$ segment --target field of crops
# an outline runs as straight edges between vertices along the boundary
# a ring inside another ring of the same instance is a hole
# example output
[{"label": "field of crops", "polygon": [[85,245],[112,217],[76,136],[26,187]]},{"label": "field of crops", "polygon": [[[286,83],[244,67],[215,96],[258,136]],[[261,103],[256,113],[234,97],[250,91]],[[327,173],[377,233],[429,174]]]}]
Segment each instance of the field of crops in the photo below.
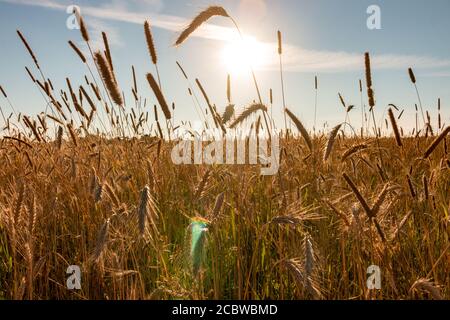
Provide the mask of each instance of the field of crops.
[{"label": "field of crops", "polygon": [[[196,91],[207,109],[194,104],[206,131],[214,128],[224,135],[238,129],[247,129],[246,143],[266,136],[279,139],[278,159],[280,164],[276,175],[261,176],[261,164],[223,165],[174,165],[172,150],[177,145],[176,133],[187,122],[171,117],[175,107],[169,105],[159,82],[158,59],[149,22],[144,24],[142,38],[148,44],[150,58],[157,69],[143,79],[155,95],[143,98],[137,85],[126,89],[135,98],[127,103],[114,73],[114,60],[110,53],[107,35],[103,34],[105,50],[86,54],[73,43],[68,42],[86,69],[85,83],[75,85],[68,77],[63,90],[57,91],[40,66],[35,54],[22,33],[18,32],[34,66],[26,68],[30,79],[42,93],[47,108],[37,115],[24,115],[11,101],[2,87],[2,127],[0,153],[0,298],[5,299],[445,299],[450,297],[450,159],[448,146],[450,127],[441,122],[440,107],[433,124],[429,112],[422,109],[419,92],[415,128],[408,133],[396,123],[404,112],[391,104],[382,128],[378,127],[373,110],[377,108],[369,52],[365,56],[366,79],[360,82],[360,92],[367,102],[364,126],[356,129],[348,123],[336,123],[334,129],[326,132],[304,127],[294,108],[285,108],[286,126],[277,129],[260,95],[257,78],[253,75],[258,100],[247,107],[232,105],[232,79],[228,79],[228,100],[222,108],[214,105],[198,80],[192,82],[179,64],[180,71],[187,80],[189,93]],[[214,17],[233,20],[222,7],[210,7],[194,19],[189,27],[181,32],[175,44],[180,46],[206,21]],[[79,266],[81,271],[80,289],[68,290],[68,266]],[[90,48],[89,30],[80,17],[81,36]],[[380,283],[367,283],[374,267],[380,271]],[[345,116],[353,110],[339,94]],[[414,72],[409,68],[411,85],[417,84]],[[282,36],[279,32],[279,56],[283,55]],[[155,102],[155,108],[145,105],[144,98]]]}]

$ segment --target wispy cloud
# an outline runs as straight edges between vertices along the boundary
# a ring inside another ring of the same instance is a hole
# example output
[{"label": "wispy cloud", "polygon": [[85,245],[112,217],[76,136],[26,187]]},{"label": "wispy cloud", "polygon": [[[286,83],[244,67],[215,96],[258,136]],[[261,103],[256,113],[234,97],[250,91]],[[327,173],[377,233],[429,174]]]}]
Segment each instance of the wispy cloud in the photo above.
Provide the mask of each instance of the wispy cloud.
[{"label": "wispy cloud", "polygon": [[[363,66],[363,52],[327,51],[306,49],[296,45],[284,44],[284,60],[286,71],[291,72],[344,72],[361,70]],[[151,20],[152,27],[164,29],[169,31],[178,32],[188,24],[190,20],[182,17],[157,13],[137,12],[129,10],[127,6],[115,6],[113,1],[111,6],[104,5],[100,6],[83,6],[81,10],[82,16],[89,17],[90,27],[95,19],[142,24],[147,19]],[[450,60],[424,56],[392,54],[379,54],[372,57],[373,69],[405,69],[412,66],[416,69],[432,69],[450,67]],[[212,24],[206,24],[195,32],[193,36],[208,39],[222,41],[229,41],[236,38],[236,33],[234,29]],[[1,1],[15,4],[41,7],[56,10],[65,11],[70,4],[48,0],[35,1],[29,0],[0,0]],[[260,69],[271,71],[278,69],[276,53],[277,43],[261,43],[269,62]],[[133,0],[154,5],[161,5],[160,0]],[[120,43],[117,33],[110,37]]]}]

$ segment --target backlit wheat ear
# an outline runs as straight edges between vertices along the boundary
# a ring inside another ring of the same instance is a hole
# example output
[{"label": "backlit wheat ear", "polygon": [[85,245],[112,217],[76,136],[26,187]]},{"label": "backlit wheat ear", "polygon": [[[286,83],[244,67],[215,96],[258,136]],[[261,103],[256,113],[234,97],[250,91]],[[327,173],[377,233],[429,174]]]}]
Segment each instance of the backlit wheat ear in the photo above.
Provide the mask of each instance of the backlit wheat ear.
[{"label": "backlit wheat ear", "polygon": [[416,84],[416,78],[414,73],[411,67],[410,69],[409,67],[408,72],[409,76],[412,83],[415,84]]},{"label": "backlit wheat ear", "polygon": [[261,104],[253,104],[241,113],[236,119],[230,126],[230,128],[234,128],[238,125],[244,121],[253,114],[259,111],[267,111],[267,107]]},{"label": "backlit wheat ear", "polygon": [[372,87],[372,80],[371,67],[370,56],[368,52],[366,52],[365,55],[365,69],[366,81],[369,104],[370,108],[371,106],[371,111],[374,107],[375,105],[374,93]]},{"label": "backlit wheat ear", "polygon": [[196,16],[192,21],[188,27],[184,30],[182,32],[178,38],[175,43],[176,46],[180,45],[187,40],[190,35],[204,23],[211,18],[215,16],[229,17],[229,16],[225,9],[219,6],[211,6]]},{"label": "backlit wheat ear", "polygon": [[94,54],[95,58],[100,70],[101,75],[103,79],[113,101],[118,105],[123,107],[123,98],[118,86],[114,79],[115,79],[110,68],[109,64],[101,53],[100,50]]},{"label": "backlit wheat ear", "polygon": [[145,21],[144,25],[144,29],[147,45],[152,61],[152,62],[155,66],[157,63],[157,55],[155,47],[152,33],[150,27],[150,25],[148,21]]},{"label": "backlit wheat ear", "polygon": [[225,109],[224,113],[222,117],[222,123],[225,124],[229,122],[233,116],[235,112],[235,106],[230,104]]},{"label": "backlit wheat ear", "polygon": [[81,51],[72,41],[68,41],[68,42],[71,47],[77,54],[79,56],[83,63],[86,63],[86,59],[84,55]]},{"label": "backlit wheat ear", "polygon": [[282,35],[281,31],[279,31],[277,32],[278,44],[278,54],[281,55],[282,55],[283,51],[282,46]]},{"label": "backlit wheat ear", "polygon": [[25,46],[37,68],[40,69],[37,59],[33,51],[29,45],[27,41],[23,35],[18,29],[17,32],[17,33],[21,40]]},{"label": "backlit wheat ear", "polygon": [[155,79],[151,73],[147,73],[147,79],[150,86],[154,93],[167,120],[171,120],[171,113],[163,94],[162,93]]},{"label": "backlit wheat ear", "polygon": [[311,152],[313,148],[313,146],[312,141],[307,130],[306,129],[303,125],[301,121],[288,109],[286,107],[285,111],[286,113],[293,122],[301,134],[307,144]]},{"label": "backlit wheat ear", "polygon": [[89,34],[83,18],[80,16],[79,18],[79,22],[80,30],[82,37],[85,40],[83,41],[89,42],[90,38],[89,39]]},{"label": "backlit wheat ear", "polygon": [[114,69],[112,61],[111,53],[107,36],[105,32],[102,32],[102,38],[104,43],[105,49],[105,54],[109,64],[109,66],[111,70],[112,75],[114,76]]},{"label": "backlit wheat ear", "polygon": [[327,146],[324,153],[324,161],[327,161],[332,151],[335,141],[335,139],[342,125],[343,124],[340,124],[333,128],[333,129],[330,133],[327,144]]},{"label": "backlit wheat ear", "polygon": [[371,88],[372,86],[372,78],[371,71],[370,56],[369,52],[366,52],[365,55],[365,68],[366,84],[367,88]]},{"label": "backlit wheat ear", "polygon": [[395,117],[391,108],[389,108],[388,113],[390,120],[394,133],[397,145],[400,147],[402,147],[403,146],[400,134]]}]

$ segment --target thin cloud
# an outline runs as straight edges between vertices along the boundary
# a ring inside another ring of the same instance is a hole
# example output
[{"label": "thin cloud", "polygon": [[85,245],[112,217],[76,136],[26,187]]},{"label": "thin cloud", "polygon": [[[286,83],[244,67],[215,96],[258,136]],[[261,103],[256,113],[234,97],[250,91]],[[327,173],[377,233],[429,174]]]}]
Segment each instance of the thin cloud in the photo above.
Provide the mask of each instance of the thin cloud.
[{"label": "thin cloud", "polygon": [[[363,63],[362,58],[364,53],[360,52],[355,53],[340,51],[311,50],[290,44],[285,44],[284,56],[283,56],[286,72],[344,72],[361,70]],[[86,6],[81,7],[81,14],[86,17],[114,21],[142,24],[147,19],[151,20],[152,27],[163,29],[174,32],[180,32],[191,20],[177,16],[152,13],[145,13],[129,11],[126,7],[111,6],[107,7],[103,5],[102,7]],[[444,68],[450,66],[450,60],[423,56],[392,54],[379,54],[372,57],[373,69],[405,69],[412,66],[417,69],[427,69]],[[236,31],[232,28],[219,26],[212,24],[205,24],[195,32],[192,36],[206,39],[222,41],[230,41],[236,38]],[[65,11],[69,3],[63,4],[50,0],[33,1],[29,0],[0,0],[4,2],[23,5],[35,6],[57,10]],[[278,70],[276,51],[277,43],[262,43],[262,47],[268,59],[268,63],[259,69],[270,71]],[[150,2],[159,2],[155,0]]]}]

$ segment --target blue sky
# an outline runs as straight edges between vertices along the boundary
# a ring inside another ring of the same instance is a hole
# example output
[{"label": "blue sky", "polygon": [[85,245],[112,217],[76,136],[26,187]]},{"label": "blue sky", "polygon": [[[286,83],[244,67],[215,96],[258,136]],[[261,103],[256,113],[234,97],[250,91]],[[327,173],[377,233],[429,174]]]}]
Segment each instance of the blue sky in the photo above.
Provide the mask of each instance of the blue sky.
[{"label": "blue sky", "polygon": [[[154,98],[144,79],[146,72],[154,72],[146,47],[143,31],[143,19],[148,19],[152,26],[159,57],[162,86],[167,99],[177,104],[176,119],[197,120],[192,102],[187,93],[187,85],[174,61],[180,61],[192,79],[200,78],[212,101],[223,111],[226,104],[226,76],[228,71],[222,55],[229,42],[223,39],[231,29],[230,22],[222,18],[215,18],[179,48],[172,47],[178,33],[199,11],[210,5],[222,5],[238,22],[244,33],[258,40],[265,55],[264,63],[255,70],[266,103],[270,87],[274,92],[274,114],[281,125],[281,90],[277,62],[276,33],[279,28],[283,32],[286,91],[287,104],[310,129],[313,123],[314,103],[314,75],[319,77],[318,123],[328,122],[332,126],[344,120],[345,115],[338,99],[338,91],[342,94],[347,103],[357,106],[352,115],[352,123],[360,125],[360,98],[357,81],[363,78],[363,53],[368,50],[372,56],[374,86],[377,103],[377,115],[380,120],[387,105],[392,102],[406,111],[399,124],[404,127],[412,127],[416,97],[415,91],[408,78],[407,68],[411,66],[415,72],[425,109],[430,110],[435,124],[438,97],[442,99],[443,121],[450,124],[450,43],[448,39],[450,4],[448,0],[423,1],[329,0],[200,0],[62,1],[0,0],[0,38],[3,45],[0,51],[0,83],[6,90],[17,109],[25,113],[37,114],[45,109],[44,101],[25,73],[25,66],[32,67],[32,62],[16,34],[16,28],[21,30],[33,48],[47,77],[50,77],[57,90],[65,88],[65,79],[68,75],[73,82],[81,84],[87,71],[67,44],[69,39],[84,47],[78,30],[68,30],[66,7],[74,3],[80,7],[93,39],[93,47],[100,47],[99,34],[105,30],[109,36],[115,68],[120,86],[131,103],[131,64],[137,69],[140,92],[153,103]],[[247,73],[232,74],[233,100],[240,110],[257,97],[249,73]],[[381,30],[369,30],[366,25],[368,7],[374,4],[381,8]],[[0,98],[0,106],[8,108],[4,100]]]}]

